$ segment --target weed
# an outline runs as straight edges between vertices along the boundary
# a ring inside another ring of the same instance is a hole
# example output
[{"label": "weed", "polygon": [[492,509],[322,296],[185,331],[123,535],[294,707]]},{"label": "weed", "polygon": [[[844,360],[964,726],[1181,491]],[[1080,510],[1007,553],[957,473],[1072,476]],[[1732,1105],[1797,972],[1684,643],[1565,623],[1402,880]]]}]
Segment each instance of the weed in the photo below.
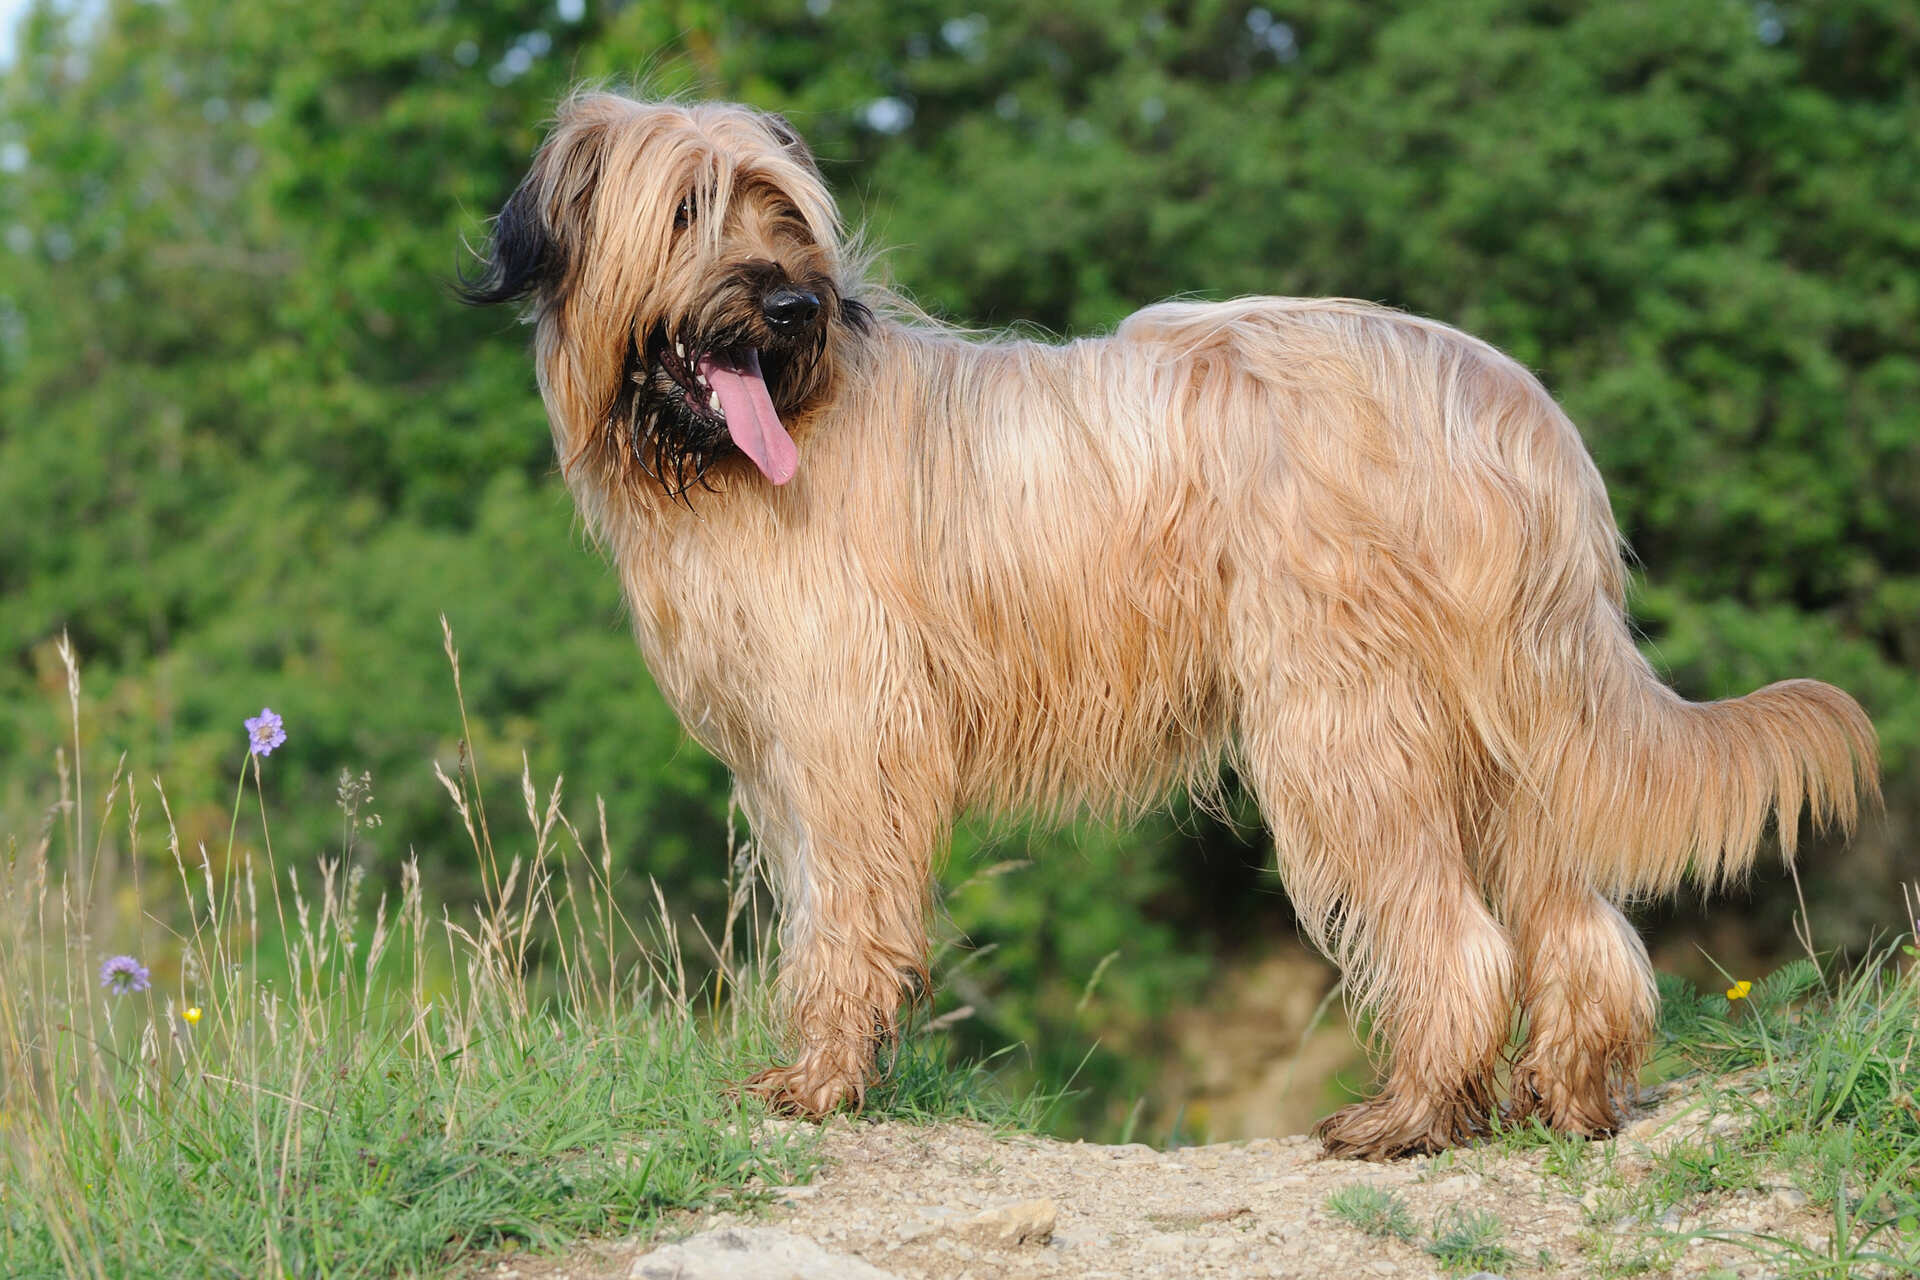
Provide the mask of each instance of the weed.
[{"label": "weed", "polygon": [[1602,1227],[1582,1233],[1582,1273],[1596,1280],[1623,1280],[1627,1277],[1669,1273],[1681,1256],[1687,1240],[1658,1232],[1622,1233]]},{"label": "weed", "polygon": [[1364,1183],[1351,1183],[1336,1189],[1325,1199],[1325,1208],[1344,1222],[1372,1236],[1411,1240],[1416,1233],[1414,1222],[1404,1200],[1394,1192]]},{"label": "weed", "polygon": [[1503,1242],[1504,1228],[1497,1216],[1489,1212],[1465,1209],[1457,1206],[1436,1217],[1430,1230],[1430,1238],[1424,1249],[1448,1272],[1461,1273],[1496,1270],[1515,1261],[1516,1255]]},{"label": "weed", "polygon": [[1879,949],[1847,969],[1823,965],[1809,955],[1756,982],[1731,980],[1726,992],[1704,992],[1676,979],[1662,979],[1661,1070],[1670,1074],[1691,1071],[1710,1117],[1707,1136],[1668,1147],[1633,1194],[1639,1217],[1707,1197],[1792,1183],[1831,1215],[1832,1227],[1814,1244],[1783,1234],[1752,1234],[1706,1230],[1695,1235],[1737,1245],[1757,1255],[1771,1275],[1845,1277],[1870,1268],[1889,1275],[1920,1275],[1920,1105],[1916,1105],[1916,1041],[1920,1039],[1920,976],[1916,975],[1915,906],[1910,900],[1907,940]]}]

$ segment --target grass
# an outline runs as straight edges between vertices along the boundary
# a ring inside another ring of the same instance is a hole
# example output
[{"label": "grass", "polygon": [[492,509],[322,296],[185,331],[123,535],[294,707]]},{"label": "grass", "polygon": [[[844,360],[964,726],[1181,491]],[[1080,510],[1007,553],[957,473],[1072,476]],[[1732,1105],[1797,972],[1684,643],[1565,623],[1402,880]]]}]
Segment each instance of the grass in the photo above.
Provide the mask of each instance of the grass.
[{"label": "grass", "polygon": [[[1498,1269],[1514,1262],[1516,1255],[1503,1244],[1504,1228],[1496,1215],[1455,1206],[1435,1216],[1422,1247],[1444,1271],[1460,1274]],[[1358,1182],[1341,1186],[1328,1195],[1323,1205],[1333,1216],[1370,1236],[1413,1243],[1420,1234],[1404,1197],[1388,1189]]]},{"label": "grass", "polygon": [[1435,1218],[1425,1250],[1446,1272],[1457,1273],[1497,1270],[1513,1262],[1516,1254],[1502,1243],[1505,1228],[1493,1213],[1454,1207]]},{"label": "grass", "polygon": [[1916,1041],[1920,1041],[1920,952],[1911,933],[1904,942],[1881,949],[1847,970],[1824,965],[1811,956],[1783,967],[1736,1001],[1669,982],[1663,991],[1663,1036],[1699,1078],[1727,1082],[1707,1095],[1727,1132],[1672,1147],[1651,1181],[1649,1209],[1662,1204],[1687,1207],[1705,1196],[1772,1185],[1796,1188],[1831,1218],[1826,1243],[1817,1249],[1787,1235],[1700,1232],[1750,1250],[1782,1276],[1847,1276],[1873,1267],[1882,1275],[1920,1276],[1920,1104],[1915,1103]]},{"label": "grass", "polygon": [[[484,1249],[554,1246],[584,1234],[645,1232],[675,1210],[754,1200],[813,1171],[818,1143],[810,1130],[774,1126],[729,1086],[779,1054],[763,946],[734,947],[757,885],[749,853],[718,934],[711,983],[693,983],[666,905],[640,930],[615,907],[604,820],[595,842],[567,821],[557,781],[543,797],[523,771],[526,833],[510,856],[498,849],[463,746],[461,770],[441,778],[479,861],[485,900],[467,909],[431,903],[412,861],[389,894],[370,887],[355,842],[374,818],[368,779],[342,775],[342,846],[296,871],[274,850],[260,779],[272,760],[245,756],[226,848],[184,850],[160,783],[145,793],[117,772],[91,814],[77,773],[36,839],[8,841],[0,893],[0,1275],[21,1276],[434,1275],[460,1269]],[[997,1101],[986,1067],[949,1068],[938,1043],[920,1034],[903,1043],[869,1097],[869,1113],[921,1120],[962,1115],[1016,1126],[1035,1116]],[[160,978],[145,991],[103,991],[96,974],[109,952],[138,950]],[[79,759],[78,671],[63,645]],[[142,867],[171,865],[171,884],[142,883]]]},{"label": "grass", "polygon": [[1403,1198],[1392,1191],[1362,1183],[1353,1183],[1338,1188],[1327,1197],[1325,1204],[1327,1210],[1347,1224],[1375,1237],[1411,1240],[1416,1234],[1415,1225]]},{"label": "grass", "polygon": [[1920,1035],[1920,950],[1910,936],[1835,977],[1813,960],[1794,961],[1728,1009],[1696,993],[1668,990],[1667,1024],[1699,1071],[1742,1080],[1746,1087],[1722,1098],[1722,1109],[1736,1121],[1736,1135],[1715,1144],[1716,1151],[1689,1150],[1667,1165],[1663,1194],[1673,1200],[1776,1178],[1794,1186],[1831,1217],[1828,1238],[1819,1248],[1776,1234],[1711,1234],[1752,1250],[1782,1276],[1848,1276],[1870,1268],[1888,1276],[1920,1276],[1920,1104],[1914,1100]]}]

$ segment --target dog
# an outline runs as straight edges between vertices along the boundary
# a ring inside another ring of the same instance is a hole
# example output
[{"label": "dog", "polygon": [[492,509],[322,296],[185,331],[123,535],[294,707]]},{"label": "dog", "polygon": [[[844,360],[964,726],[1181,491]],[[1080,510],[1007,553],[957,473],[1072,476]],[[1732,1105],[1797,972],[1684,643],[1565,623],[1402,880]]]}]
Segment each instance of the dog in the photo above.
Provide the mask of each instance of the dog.
[{"label": "dog", "polygon": [[1728,701],[1693,705],[1666,688],[1637,650],[1624,612],[1624,552],[1600,476],[1576,429],[1533,375],[1489,345],[1438,323],[1356,300],[1264,298],[1147,306],[1105,336],[1054,344],[964,333],[933,321],[872,279],[805,143],[784,119],[740,106],[580,91],[565,103],[464,284],[470,302],[528,304],[538,378],[567,484],[617,570],[647,664],[688,731],[730,767],[781,904],[781,983],[797,1052],[747,1083],[777,1109],[815,1117],[859,1103],[904,999],[926,989],[932,863],[962,811],[1136,816],[1184,786],[1206,796],[1228,762],[1256,799],[1303,929],[1331,957],[1391,1052],[1383,1089],[1317,1127],[1328,1153],[1383,1159],[1471,1141],[1496,1117],[1504,1062],[1511,1114],[1572,1134],[1605,1134],[1621,1124],[1658,1007],[1648,956],[1617,903],[1738,879],[1771,822],[1789,859],[1803,818],[1848,829],[1878,791],[1875,731],[1855,700],[1829,684],[1792,679]]}]

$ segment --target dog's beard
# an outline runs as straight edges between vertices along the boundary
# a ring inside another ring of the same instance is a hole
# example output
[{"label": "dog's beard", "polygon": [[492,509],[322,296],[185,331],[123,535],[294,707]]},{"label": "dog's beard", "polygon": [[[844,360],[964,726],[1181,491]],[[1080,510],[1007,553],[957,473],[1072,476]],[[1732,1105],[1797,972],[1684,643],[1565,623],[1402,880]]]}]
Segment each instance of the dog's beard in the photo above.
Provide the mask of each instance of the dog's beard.
[{"label": "dog's beard", "polygon": [[608,429],[619,433],[634,460],[671,497],[684,498],[695,487],[711,488],[708,475],[716,463],[731,454],[744,455],[772,484],[785,484],[796,472],[799,458],[788,427],[824,387],[828,330],[842,307],[827,281],[803,281],[822,301],[820,320],[793,338],[773,334],[758,317],[760,289],[741,281],[722,290],[699,316],[662,319],[632,341],[619,394],[609,415]]}]

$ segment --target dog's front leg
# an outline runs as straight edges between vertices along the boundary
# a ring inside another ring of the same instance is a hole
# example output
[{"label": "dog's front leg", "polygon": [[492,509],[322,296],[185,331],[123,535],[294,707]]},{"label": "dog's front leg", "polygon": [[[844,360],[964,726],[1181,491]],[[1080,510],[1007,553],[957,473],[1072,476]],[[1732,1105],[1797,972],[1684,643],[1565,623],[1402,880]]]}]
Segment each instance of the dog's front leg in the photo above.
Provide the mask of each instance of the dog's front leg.
[{"label": "dog's front leg", "polygon": [[774,840],[773,855],[781,891],[781,985],[797,1055],[793,1064],[768,1068],[749,1080],[748,1087],[781,1112],[821,1117],[844,1105],[860,1107],[877,1053],[897,1032],[899,1007],[907,995],[925,991],[931,853],[946,829],[947,797],[882,770],[882,776],[864,778],[852,770],[803,778],[786,804],[764,795],[748,802],[749,816]]}]

